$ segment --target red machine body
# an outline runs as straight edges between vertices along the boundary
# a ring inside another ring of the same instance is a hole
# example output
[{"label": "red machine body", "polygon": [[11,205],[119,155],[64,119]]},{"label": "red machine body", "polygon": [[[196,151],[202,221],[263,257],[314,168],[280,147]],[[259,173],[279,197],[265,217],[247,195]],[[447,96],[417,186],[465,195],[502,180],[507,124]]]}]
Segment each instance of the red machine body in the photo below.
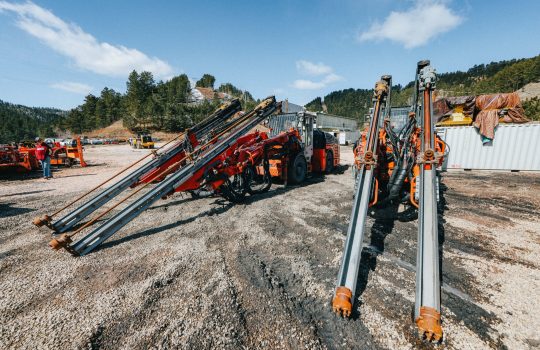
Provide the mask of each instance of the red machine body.
[{"label": "red machine body", "polygon": [[[236,201],[241,200],[246,193],[254,193],[268,190],[271,185],[272,178],[277,178],[287,183],[299,183],[304,180],[308,172],[329,172],[340,163],[339,145],[334,137],[321,131],[313,129],[315,119],[311,116],[302,116],[300,126],[290,128],[270,138],[267,132],[256,131],[239,138],[229,146],[227,150],[210,161],[207,167],[200,169],[192,175],[190,179],[175,189],[175,192],[191,192],[203,190],[223,195],[227,198]],[[144,175],[132,188],[142,183],[159,182],[163,180],[169,172],[164,171],[173,165],[175,171],[182,167],[186,162],[186,152],[182,151],[163,164]],[[198,144],[196,138],[188,136],[184,141],[184,149],[195,149]],[[258,185],[259,190],[254,190],[253,183]]]},{"label": "red machine body", "polygon": [[26,172],[40,168],[39,167],[39,163],[35,155],[35,150],[26,150],[24,147],[18,148],[14,146],[6,145],[2,145],[0,148],[0,171],[5,172],[11,171],[20,172]]}]

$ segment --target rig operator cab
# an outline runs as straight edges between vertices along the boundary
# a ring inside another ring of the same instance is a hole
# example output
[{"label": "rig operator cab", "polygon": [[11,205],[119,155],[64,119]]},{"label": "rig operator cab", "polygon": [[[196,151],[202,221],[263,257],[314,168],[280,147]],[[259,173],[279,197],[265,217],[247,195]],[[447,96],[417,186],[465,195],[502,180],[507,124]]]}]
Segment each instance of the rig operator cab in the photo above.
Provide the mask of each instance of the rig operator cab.
[{"label": "rig operator cab", "polygon": [[314,172],[319,173],[331,173],[340,162],[340,153],[338,140],[332,135],[316,128],[316,121],[317,115],[314,113],[303,111],[293,114],[286,114],[274,116],[269,122],[271,130],[271,135],[277,136],[282,133],[294,130],[298,133],[299,147],[283,146],[290,151],[296,149],[299,151],[294,154],[289,154],[288,159],[288,164],[283,164],[283,158],[269,160],[270,170],[271,177],[278,177],[291,183],[299,183],[303,182],[308,173]]}]

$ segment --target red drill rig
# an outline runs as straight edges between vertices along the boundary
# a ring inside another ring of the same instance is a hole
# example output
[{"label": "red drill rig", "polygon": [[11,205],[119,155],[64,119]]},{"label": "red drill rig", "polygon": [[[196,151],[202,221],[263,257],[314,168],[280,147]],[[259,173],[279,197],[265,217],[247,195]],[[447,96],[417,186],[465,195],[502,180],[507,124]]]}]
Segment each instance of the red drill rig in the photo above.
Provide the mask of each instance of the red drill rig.
[{"label": "red drill rig", "polygon": [[[287,130],[273,130],[278,134],[270,138],[267,133],[257,131],[247,134],[251,130],[280,110],[280,103],[276,102],[274,97],[269,97],[248,113],[238,113],[241,105],[235,100],[219,108],[208,118],[180,135],[170,147],[153,151],[151,159],[77,208],[56,220],[52,220],[58,214],[100,187],[112,178],[73,201],[55,213],[34,219],[34,224],[38,226],[46,225],[55,231],[56,235],[49,245],[54,249],[64,248],[74,255],[86,255],[157,201],[176,192],[189,191],[196,194],[203,191],[220,195],[233,202],[239,202],[246,196],[268,191],[272,183],[272,177],[279,177],[287,183],[301,183],[309,171],[327,171],[339,162],[339,149],[335,138],[314,129],[315,115],[302,112],[296,115],[292,127]],[[74,230],[77,224],[129,188],[134,189],[127,196]],[[72,242],[75,235],[89,228],[108,215],[100,226],[92,230],[76,242]],[[133,202],[123,206],[118,213],[112,215],[108,213],[133,197]],[[139,197],[135,197],[140,191],[153,184],[157,184]],[[121,171],[115,177],[143,161],[143,159]]]},{"label": "red drill rig", "polygon": [[440,320],[440,290],[437,201],[438,197],[438,176],[436,168],[442,164],[446,144],[435,134],[432,107],[432,96],[435,86],[435,71],[430,65],[430,61],[420,61],[417,66],[413,103],[407,125],[397,133],[390,126],[391,92],[391,76],[382,76],[375,86],[373,101],[373,111],[369,127],[358,141],[354,148],[356,189],[350,223],[333,303],[333,308],[336,313],[349,317],[352,311],[364,237],[366,219],[369,207],[376,209],[383,206],[403,204],[409,206],[409,212],[418,212],[417,276],[416,287],[415,320],[420,334],[430,340],[440,341],[443,335]]}]

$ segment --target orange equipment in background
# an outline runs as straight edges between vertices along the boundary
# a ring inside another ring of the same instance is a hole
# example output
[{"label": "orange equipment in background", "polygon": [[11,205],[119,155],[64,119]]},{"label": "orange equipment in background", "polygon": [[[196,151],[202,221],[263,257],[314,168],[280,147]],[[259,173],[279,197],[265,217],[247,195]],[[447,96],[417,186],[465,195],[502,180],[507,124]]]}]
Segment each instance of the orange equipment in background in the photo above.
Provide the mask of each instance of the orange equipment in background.
[{"label": "orange equipment in background", "polygon": [[[62,146],[59,142],[55,142],[51,147],[52,154],[51,157],[51,165],[62,166],[72,167],[76,163],[77,159],[82,168],[88,166],[84,159],[83,154],[83,149],[79,136],[74,141],[76,145],[66,145]],[[22,146],[18,148],[21,154],[28,154],[30,159],[32,158],[37,159],[35,155],[36,147],[28,147]],[[28,170],[31,170],[39,168],[39,164],[36,167],[28,168]]]},{"label": "orange equipment in background", "polygon": [[75,146],[71,145],[62,146],[57,142],[55,142],[52,152],[51,161],[51,165],[58,165],[56,166],[64,165],[70,167],[78,160],[82,168],[88,166],[84,159],[83,154],[83,148],[81,142],[80,137],[77,137],[74,141],[76,142]]},{"label": "orange equipment in background", "polygon": [[[281,159],[269,159],[270,170],[271,177],[277,177],[285,181],[292,175],[291,183],[297,183],[302,182],[304,177],[309,173],[331,173],[340,163],[340,152],[338,140],[332,135],[315,128],[317,115],[306,111],[302,111],[295,114],[285,114],[274,116],[269,122],[272,134],[276,136],[281,134],[295,132],[297,136],[281,146],[290,151],[294,147],[293,142],[298,142],[298,159],[290,158],[285,162]],[[298,181],[301,177],[302,181]]]},{"label": "orange equipment in background", "polygon": [[35,151],[33,152],[28,152],[15,146],[7,145],[0,145],[0,172],[16,171],[17,172],[27,172],[33,170],[39,169],[40,165],[35,155]]}]

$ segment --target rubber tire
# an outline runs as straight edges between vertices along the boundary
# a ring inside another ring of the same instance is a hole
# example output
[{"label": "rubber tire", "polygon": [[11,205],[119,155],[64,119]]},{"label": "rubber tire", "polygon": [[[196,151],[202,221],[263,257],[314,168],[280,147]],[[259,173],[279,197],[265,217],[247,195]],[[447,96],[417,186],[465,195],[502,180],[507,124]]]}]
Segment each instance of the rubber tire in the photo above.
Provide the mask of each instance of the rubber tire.
[{"label": "rubber tire", "polygon": [[291,163],[288,170],[288,183],[293,184],[298,184],[302,183],[305,179],[307,175],[307,163],[306,159],[303,154],[299,153],[294,159]]},{"label": "rubber tire", "polygon": [[326,164],[325,173],[328,174],[333,172],[334,170],[334,156],[332,151],[328,150],[327,152],[326,150]]},{"label": "rubber tire", "polygon": [[251,195],[262,193],[266,192],[271,188],[272,182],[270,174],[263,175],[263,179],[267,182],[263,186],[256,190],[252,189],[250,186],[250,182],[252,177],[255,176],[256,172],[255,168],[253,166],[249,166],[244,169],[244,179],[246,186],[247,193]]}]

